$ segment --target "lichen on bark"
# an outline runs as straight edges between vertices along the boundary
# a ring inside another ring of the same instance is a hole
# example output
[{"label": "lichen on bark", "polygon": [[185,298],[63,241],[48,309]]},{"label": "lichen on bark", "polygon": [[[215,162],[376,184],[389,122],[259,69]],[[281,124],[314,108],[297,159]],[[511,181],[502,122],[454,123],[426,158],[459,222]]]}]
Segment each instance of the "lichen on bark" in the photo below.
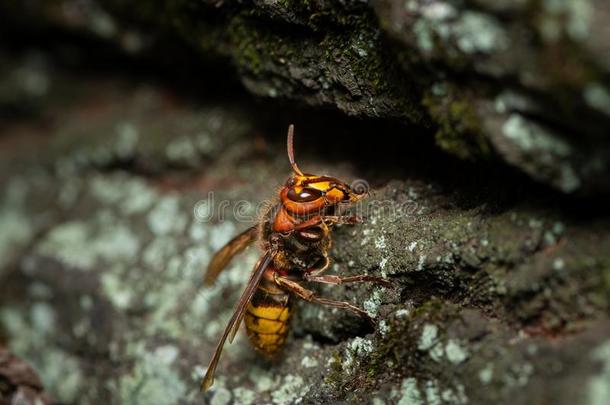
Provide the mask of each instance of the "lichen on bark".
[{"label": "lichen on bark", "polygon": [[[62,402],[197,403],[202,399],[198,384],[211,352],[258,252],[253,250],[230,267],[214,288],[201,288],[201,272],[213,252],[246,225],[219,211],[222,201],[240,201],[240,218],[254,220],[257,202],[272,193],[288,171],[281,142],[253,141],[250,135],[262,127],[259,115],[240,103],[194,106],[181,102],[168,103],[164,90],[143,84],[127,89],[109,80],[104,94],[91,89],[86,79],[76,101],[60,108],[65,119],[48,133],[47,153],[40,157],[30,148],[17,147],[4,158],[1,238],[8,254],[2,264],[0,327],[11,350],[32,364],[50,394]],[[446,169],[406,176],[395,174],[396,180],[371,172],[366,176],[373,184],[381,182],[359,209],[367,218],[365,224],[335,230],[332,272],[340,274],[377,273],[394,280],[391,290],[368,285],[321,288],[320,294],[356,302],[379,321],[375,331],[349,313],[298,303],[292,335],[283,357],[272,365],[257,357],[242,336],[225,350],[214,389],[202,397],[214,403],[318,403],[323,402],[378,403],[527,403],[551,400],[555,403],[594,403],[604,396],[606,356],[610,250],[607,217],[584,219],[548,205],[549,197],[509,176],[508,184],[532,191],[512,193],[491,180],[476,184],[465,182],[451,164]],[[304,150],[298,156],[305,167],[350,178],[365,174]],[[297,139],[315,142],[315,134]],[[104,108],[91,110],[102,99]]]},{"label": "lichen on bark", "polygon": [[[93,44],[122,49],[91,70],[77,70],[57,52],[2,50],[0,104],[3,130],[0,147],[0,342],[33,367],[48,393],[61,403],[369,403],[426,404],[507,403],[602,404],[610,401],[608,319],[610,304],[610,238],[606,199],[607,139],[600,136],[608,126],[607,61],[602,33],[605,2],[423,1],[334,2],[312,1],[197,2],[185,1],[160,3],[105,1],[80,9],[72,2],[1,4],[13,16],[43,25],[63,41],[76,34],[74,58],[97,56],[78,47]],[[213,288],[201,287],[202,271],[213,253],[238,232],[255,222],[260,202],[272,197],[289,172],[283,138],[287,122],[297,123],[297,155],[302,168],[351,180],[364,177],[372,187],[369,198],[353,209],[365,215],[364,224],[335,228],[330,273],[349,275],[367,273],[389,277],[394,286],[388,289],[366,284],[320,287],[320,294],[356,303],[379,321],[375,329],[348,313],[299,302],[284,356],[271,364],[258,357],[242,334],[224,352],[212,392],[200,394],[199,381],[259,251],[252,249],[229,267]],[[176,55],[162,44],[171,37],[170,45],[187,44],[195,57],[216,55],[220,70],[203,70],[211,60],[192,59],[197,75],[187,76],[188,89],[147,70]],[[251,92],[276,101],[254,100],[232,87],[209,87],[195,78],[210,75],[212,83],[232,68]],[[108,73],[103,63],[124,64],[126,53],[131,73]],[[293,105],[292,101],[340,109],[341,114]],[[436,145],[463,160],[456,160],[436,151]],[[24,25],[35,40],[38,28]]]},{"label": "lichen on bark", "polygon": [[[398,119],[405,123],[435,129],[438,147],[461,158],[495,158],[518,168],[529,175],[568,194],[607,191],[608,147],[605,135],[610,127],[607,105],[609,97],[606,19],[609,7],[603,0],[542,2],[482,1],[465,2],[449,0],[413,1],[378,0],[369,5],[360,1],[331,2],[321,1],[262,1],[246,2],[188,1],[152,3],[109,0],[80,8],[75,2],[4,6],[7,14],[17,15],[24,21],[42,22],[99,37],[133,55],[155,54],[165,42],[187,44],[194,56],[188,62],[203,67],[211,55],[229,61],[247,89],[260,96],[295,100],[314,105],[332,106],[351,115]],[[549,142],[542,148],[533,147],[528,138],[544,138]],[[563,144],[566,152],[558,155],[550,151]],[[438,93],[440,86],[451,90],[446,97]],[[524,125],[515,126],[516,119],[522,120]]]}]

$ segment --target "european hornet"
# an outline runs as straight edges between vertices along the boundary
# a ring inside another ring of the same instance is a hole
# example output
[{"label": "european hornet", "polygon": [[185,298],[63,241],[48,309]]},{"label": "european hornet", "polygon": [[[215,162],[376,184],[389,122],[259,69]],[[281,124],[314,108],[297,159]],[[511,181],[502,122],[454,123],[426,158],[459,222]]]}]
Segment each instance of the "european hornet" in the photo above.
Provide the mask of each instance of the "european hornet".
[{"label": "european hornet", "polygon": [[264,253],[255,265],[247,285],[238,302],[235,310],[218,343],[201,385],[201,390],[206,391],[213,385],[215,372],[225,341],[232,342],[243,318],[249,339],[255,348],[266,357],[273,358],[284,346],[292,313],[291,299],[294,295],[306,301],[348,310],[375,325],[373,319],[363,310],[348,302],[332,300],[318,296],[315,292],[303,286],[300,282],[312,282],[338,285],[343,283],[362,282],[373,282],[390,287],[390,282],[382,278],[369,275],[361,275],[345,277],[322,274],[329,266],[328,252],[331,246],[330,228],[335,224],[354,224],[362,222],[361,217],[341,215],[338,210],[339,204],[354,203],[365,197],[366,193],[358,193],[340,179],[303,173],[294,161],[293,138],[294,126],[290,124],[287,139],[287,152],[293,172],[279,192],[279,200],[262,215],[259,224],[248,229],[234,238],[215,254],[208,266],[204,279],[204,284],[211,285],[234,256],[256,241]]}]

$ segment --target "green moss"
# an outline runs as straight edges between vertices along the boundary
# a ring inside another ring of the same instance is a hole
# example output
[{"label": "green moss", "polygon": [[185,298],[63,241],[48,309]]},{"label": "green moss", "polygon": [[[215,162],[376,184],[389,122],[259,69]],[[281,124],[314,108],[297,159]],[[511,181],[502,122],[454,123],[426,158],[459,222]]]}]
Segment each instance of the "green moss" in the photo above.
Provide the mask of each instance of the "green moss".
[{"label": "green moss", "polygon": [[441,84],[436,84],[429,92],[424,95],[423,102],[431,116],[439,124],[435,135],[436,143],[446,151],[463,159],[488,159],[491,155],[491,147],[482,130],[479,117],[474,105],[474,101],[469,96],[460,93],[457,89]]},{"label": "green moss", "polygon": [[409,315],[409,319],[418,319],[420,318],[428,320],[432,322],[435,321],[441,321],[442,316],[442,312],[448,311],[451,307],[447,307],[446,303],[439,299],[431,299],[413,310]]},{"label": "green moss", "polygon": [[[594,281],[591,283],[595,286],[592,293],[588,296],[590,300],[597,308],[609,310],[610,306],[610,259],[600,260],[599,266],[600,270],[599,279],[598,281]],[[577,266],[587,271],[591,272],[592,268],[591,264],[588,259],[585,263],[579,263]],[[595,280],[595,277],[591,278]]]},{"label": "green moss", "polygon": [[[409,86],[393,57],[389,56],[380,42],[379,32],[373,14],[369,11],[358,14],[347,14],[339,23],[340,29],[335,25],[330,29],[324,25],[331,23],[320,13],[305,18],[306,12],[297,12],[298,18],[315,31],[319,29],[320,37],[313,38],[295,33],[291,35],[275,30],[273,24],[263,24],[246,11],[232,18],[228,30],[231,52],[234,61],[242,73],[254,77],[255,81],[249,81],[255,91],[268,96],[287,95],[294,96],[303,91],[309,99],[317,103],[333,102],[343,111],[373,116],[396,115],[420,122],[422,115],[408,91]],[[331,91],[334,86],[338,91]]]},{"label": "green moss", "polygon": [[261,73],[263,69],[263,62],[271,57],[272,48],[271,44],[275,45],[282,40],[278,37],[273,37],[265,31],[258,29],[250,23],[248,19],[242,16],[237,16],[231,20],[228,30],[230,41],[234,48],[233,53],[233,57],[238,67],[242,69],[257,75]]}]

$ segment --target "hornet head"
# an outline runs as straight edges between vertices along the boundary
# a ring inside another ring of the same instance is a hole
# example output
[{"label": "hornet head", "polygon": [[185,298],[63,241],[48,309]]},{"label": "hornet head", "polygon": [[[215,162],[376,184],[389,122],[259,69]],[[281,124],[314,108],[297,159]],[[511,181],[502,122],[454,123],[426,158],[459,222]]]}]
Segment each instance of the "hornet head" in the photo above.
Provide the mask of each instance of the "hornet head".
[{"label": "hornet head", "polygon": [[287,210],[293,213],[302,215],[324,210],[342,203],[351,203],[359,200],[366,196],[366,193],[359,193],[346,183],[336,178],[323,175],[316,175],[303,173],[295,162],[293,146],[294,126],[290,125],[288,130],[287,145],[287,150],[290,163],[294,173],[289,177],[280,193],[282,201]]}]

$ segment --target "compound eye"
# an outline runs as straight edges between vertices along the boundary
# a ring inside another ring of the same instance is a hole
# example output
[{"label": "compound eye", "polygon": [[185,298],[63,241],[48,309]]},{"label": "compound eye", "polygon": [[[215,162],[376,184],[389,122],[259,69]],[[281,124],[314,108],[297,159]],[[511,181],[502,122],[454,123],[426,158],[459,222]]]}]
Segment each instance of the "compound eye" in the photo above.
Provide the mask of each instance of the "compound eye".
[{"label": "compound eye", "polygon": [[297,202],[308,202],[313,201],[323,196],[320,190],[312,188],[303,188],[300,192],[296,192],[294,188],[290,188],[286,196],[291,200]]}]

